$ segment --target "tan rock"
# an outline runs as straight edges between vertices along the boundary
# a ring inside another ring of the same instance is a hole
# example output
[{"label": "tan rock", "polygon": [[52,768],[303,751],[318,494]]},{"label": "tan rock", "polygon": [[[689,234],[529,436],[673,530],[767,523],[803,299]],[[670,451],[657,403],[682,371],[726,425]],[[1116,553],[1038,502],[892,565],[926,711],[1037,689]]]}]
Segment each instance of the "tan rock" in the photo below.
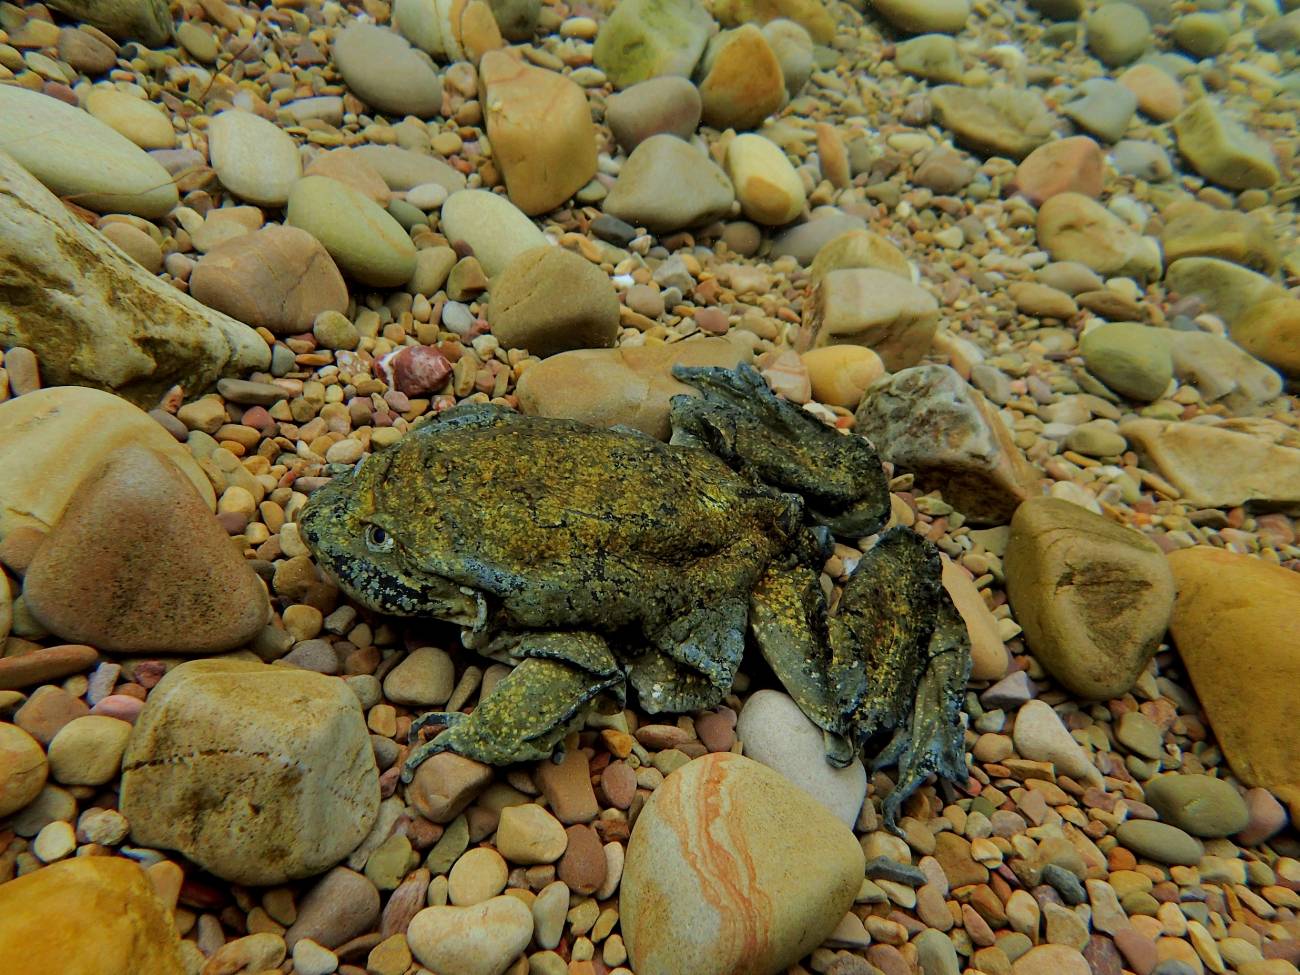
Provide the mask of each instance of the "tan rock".
[{"label": "tan rock", "polygon": [[408,790],[409,798],[421,815],[435,823],[444,824],[454,820],[492,780],[492,767],[451,752],[441,752],[432,756],[420,765]]},{"label": "tan rock", "polygon": [[1021,194],[1035,206],[1060,193],[1069,192],[1077,193],[1093,198],[1100,196],[1103,186],[1104,156],[1098,143],[1090,137],[1081,135],[1049,142],[1035,149],[1021,161],[1015,172],[1011,188]]},{"label": "tan rock", "polygon": [[853,345],[832,345],[804,352],[801,357],[808,374],[813,397],[819,402],[855,410],[867,388],[884,375],[885,369],[878,354],[869,348]]},{"label": "tan rock", "polygon": [[[1009,87],[971,88],[959,85],[943,85],[931,90],[932,101],[939,118],[961,144],[983,155],[1000,155],[1019,160],[1051,138],[1055,119],[1038,94],[1026,89]],[[896,0],[901,5],[920,6],[909,0]]]},{"label": "tan rock", "polygon": [[14,724],[0,723],[0,817],[7,817],[28,805],[39,795],[47,780],[48,766],[46,756],[39,742],[28,733]]},{"label": "tan rock", "polygon": [[810,267],[810,283],[815,286],[831,271],[856,268],[872,268],[890,272],[911,282],[911,267],[903,253],[887,239],[873,231],[858,229],[839,234],[828,241],[817,251]]},{"label": "tan rock", "polygon": [[698,71],[704,122],[714,128],[746,130],[756,128],[767,117],[779,109],[786,99],[784,76],[777,56],[761,31],[750,23],[733,30],[721,32],[710,41]]},{"label": "tan rock", "polygon": [[320,155],[303,171],[303,176],[314,175],[326,176],[344,183],[383,206],[387,205],[391,196],[391,192],[385,180],[364,155],[349,147],[340,147]]},{"label": "tan rock", "polygon": [[265,327],[279,336],[309,331],[316,317],[324,311],[346,312],[349,296],[343,277],[324,246],[308,232],[292,226],[268,226],[217,245],[201,258],[190,277],[190,293],[198,300],[249,325]]},{"label": "tan rock", "polygon": [[1231,262],[1212,257],[1186,257],[1170,263],[1164,281],[1168,290],[1184,297],[1195,296],[1203,302],[1206,310],[1216,315],[1231,326],[1251,307],[1273,299],[1288,297],[1288,293],[1269,277]]},{"label": "tan rock", "polygon": [[1300,449],[1277,445],[1260,436],[1225,428],[1193,423],[1171,422],[1142,418],[1122,424],[1119,431],[1159,474],[1178,489],[1186,501],[1204,507],[1232,507],[1251,501],[1262,501],[1293,507],[1300,506]]},{"label": "tan rock", "polygon": [[788,223],[801,213],[807,199],[802,181],[784,153],[775,143],[760,135],[746,134],[735,137],[727,146],[726,171],[735,189],[736,196],[746,217],[757,223],[772,226]]},{"label": "tan rock", "polygon": [[776,973],[795,962],[828,936],[850,906],[862,882],[865,857],[851,830],[817,801],[772,769],[737,755],[720,753],[693,760],[668,777],[641,810],[629,842],[620,893],[620,922],[633,970],[646,973],[675,972],[716,975],[733,972]]},{"label": "tan rock", "polygon": [[533,918],[529,907],[521,900],[512,896],[499,896],[469,907],[439,906],[426,908],[415,915],[406,931],[412,954],[421,964],[436,972],[456,972],[462,975],[503,975],[528,944],[533,932]]},{"label": "tan rock", "polygon": [[1138,64],[1122,72],[1117,81],[1137,95],[1139,111],[1160,122],[1169,121],[1179,114],[1186,105],[1182,88],[1178,81],[1165,71],[1152,64]]},{"label": "tan rock", "polygon": [[971,679],[995,681],[1000,679],[1006,674],[1010,664],[1010,657],[1000,633],[997,621],[979,593],[967,571],[944,555],[941,582],[966,625],[971,646],[972,660]]},{"label": "tan rock", "polygon": [[130,224],[115,222],[101,225],[100,230],[102,234],[150,274],[157,274],[162,270],[163,256],[160,246],[149,234]]},{"label": "tan rock", "polygon": [[1300,744],[1294,736],[1278,733],[1276,717],[1285,714],[1300,675],[1300,652],[1294,642],[1277,637],[1293,631],[1300,606],[1300,575],[1253,557],[1201,546],[1170,553],[1169,560],[1178,592],[1169,629],[1218,741],[1235,775],[1246,785],[1267,787],[1289,804],[1293,822],[1300,813]]},{"label": "tan rock", "polygon": [[184,975],[187,971],[170,912],[154,889],[145,870],[133,862],[119,857],[87,856],[56,863],[0,885],[0,972],[56,972],[80,975]]},{"label": "tan rock", "polygon": [[1131,689],[1164,637],[1174,597],[1173,581],[1159,547],[1140,534],[1063,499],[1036,497],[1021,504],[1012,520],[1010,538],[1004,559],[1007,589],[1014,613],[1037,660],[1070,692],[1093,701],[1121,697]]},{"label": "tan rock", "polygon": [[84,105],[85,110],[145,150],[172,148],[176,142],[176,134],[169,117],[152,102],[144,98],[132,96],[113,88],[101,87],[93,89],[87,96]]},{"label": "tan rock", "polygon": [[497,338],[506,348],[527,348],[532,354],[542,357],[574,349],[610,347],[614,345],[619,331],[619,302],[609,278],[597,265],[574,253],[548,244],[516,256],[497,277],[491,287],[488,319]]},{"label": "tan rock", "polygon": [[1279,173],[1272,149],[1261,139],[1219,108],[1207,97],[1202,97],[1190,105],[1172,121],[1179,151],[1205,179],[1231,189],[1268,188],[1278,181]]},{"label": "tan rock", "polygon": [[498,851],[512,863],[528,865],[553,863],[563,855],[568,844],[568,839],[563,825],[543,807],[535,803],[524,803],[507,807],[501,811],[495,842]]},{"label": "tan rock", "polygon": [[464,60],[478,65],[485,52],[503,47],[504,42],[490,5],[479,0],[399,0],[393,5],[398,31],[413,44],[435,57],[451,62]]},{"label": "tan rock", "polygon": [[1158,276],[1161,268],[1159,249],[1117,216],[1089,197],[1075,192],[1062,192],[1052,196],[1043,203],[1038,212],[1037,229],[1039,243],[1055,261],[1078,261],[1102,275]]},{"label": "tan rock", "polygon": [[316,874],[336,864],[366,837],[377,817],[380,799],[374,754],[357,697],[341,680],[307,671],[230,659],[189,660],[170,671],[150,694],[123,760],[121,811],[130,823],[135,843],[177,850],[219,877],[242,884],[265,885]]},{"label": "tan rock", "polygon": [[1276,269],[1280,259],[1277,245],[1269,226],[1251,214],[1217,208],[1191,198],[1177,201],[1165,209],[1162,215],[1164,219],[1161,241],[1166,262],[1170,264],[1184,257],[1211,257],[1233,262],[1268,274]]},{"label": "tan rock", "polygon": [[929,349],[938,326],[938,303],[928,292],[893,272],[872,268],[852,268],[827,272],[814,291],[812,301],[806,303],[803,323],[796,346],[802,351],[834,344],[857,344],[873,349],[880,357],[886,369],[892,372],[915,365]]},{"label": "tan rock", "polygon": [[746,23],[766,24],[778,18],[791,20],[805,28],[814,41],[820,44],[827,44],[833,39],[836,28],[835,19],[820,0],[718,0],[713,5],[714,16],[725,26],[735,26]]},{"label": "tan rock", "polygon": [[521,410],[527,414],[576,419],[598,426],[626,424],[665,441],[669,436],[669,399],[692,390],[672,377],[671,369],[674,364],[733,367],[750,356],[744,346],[724,338],[698,338],[670,345],[596,350],[576,350],[555,355],[529,368],[520,377],[517,389]]},{"label": "tan rock", "polygon": [[1278,369],[1289,377],[1300,377],[1300,300],[1288,297],[1280,297],[1252,305],[1230,324],[1230,335],[1235,342],[1252,355]]},{"label": "tan rock", "polygon": [[25,576],[24,597],[30,612],[49,630],[67,640],[119,652],[212,653],[236,647],[251,639],[266,622],[270,611],[264,586],[183,475],[156,453],[142,446],[127,446],[115,453],[73,493],[64,515],[37,553]]},{"label": "tan rock", "polygon": [[974,523],[1005,525],[1020,502],[1037,493],[1039,476],[1012,441],[1008,429],[984,397],[949,367],[926,365],[903,370],[872,385],[858,410],[855,431],[873,441],[884,460],[892,461],[900,471],[913,471],[922,490],[940,489],[945,500]]},{"label": "tan rock", "polygon": [[488,136],[505,179],[510,200],[528,215],[547,212],[562,204],[596,174],[596,132],[583,90],[571,80],[553,71],[527,65],[502,52],[489,52],[483,57],[479,73]]},{"label": "tan rock", "polygon": [[63,727],[50,743],[48,750],[50,775],[63,785],[79,785],[102,786],[115,779],[120,769],[121,759],[132,730],[131,723],[102,715],[88,715],[75,719]]},{"label": "tan rock", "polygon": [[268,368],[270,347],[248,326],[208,308],[150,274],[80,220],[9,156],[0,152],[0,274],[9,297],[0,306],[0,347],[25,346],[39,357],[47,385],[81,385],[111,389],[134,403],[151,408],[162,394],[176,383],[197,392],[224,375]]},{"label": "tan rock", "polygon": [[46,387],[0,404],[0,540],[19,527],[48,532],[56,525],[80,484],[117,451],[131,445],[148,448],[167,460],[183,475],[208,510],[215,509],[215,494],[209,480],[186,447],[180,444],[146,413],[121,398],[99,390],[75,386]]}]

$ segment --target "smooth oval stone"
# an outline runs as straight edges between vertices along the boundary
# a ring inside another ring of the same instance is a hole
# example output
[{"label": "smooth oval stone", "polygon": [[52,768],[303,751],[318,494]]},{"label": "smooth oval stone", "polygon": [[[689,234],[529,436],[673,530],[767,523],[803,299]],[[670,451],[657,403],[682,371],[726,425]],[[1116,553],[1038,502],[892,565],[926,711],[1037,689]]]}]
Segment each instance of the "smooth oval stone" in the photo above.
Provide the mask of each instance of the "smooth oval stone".
[{"label": "smooth oval stone", "polygon": [[1175,826],[1150,820],[1129,820],[1119,825],[1116,835],[1121,845],[1139,855],[1158,862],[1173,865],[1196,866],[1204,854],[1204,847],[1199,841]]},{"label": "smooth oval stone", "polygon": [[789,223],[802,211],[806,198],[802,181],[784,153],[774,142],[758,134],[743,134],[733,139],[727,149],[726,168],[745,216],[756,223],[773,226]]},{"label": "smooth oval stone", "polygon": [[375,202],[356,190],[328,177],[310,176],[297,181],[290,193],[285,222],[306,231],[321,243],[342,269],[362,283],[380,287],[395,287],[408,281],[414,272],[416,263],[416,249],[407,233],[393,217]]},{"label": "smooth oval stone", "polygon": [[1147,802],[1166,821],[1195,836],[1204,837],[1222,837],[1231,835],[1244,829],[1249,821],[1249,811],[1246,802],[1233,786],[1223,780],[1205,774],[1163,775],[1144,784],[1144,795]]},{"label": "smooth oval stone", "polygon": [[423,184],[438,184],[452,194],[465,188],[466,180],[464,176],[441,159],[397,146],[381,145],[356,146],[352,151],[375,169],[393,191],[406,191]]},{"label": "smooth oval stone", "polygon": [[294,184],[301,176],[301,162],[297,148],[290,136],[274,124],[247,111],[229,110],[216,116],[209,125],[209,157],[222,185],[241,198],[265,206],[279,207],[284,205]]},{"label": "smooth oval stone", "polygon": [[1097,8],[1088,18],[1086,25],[1086,43],[1090,52],[1108,66],[1114,67],[1130,63],[1138,58],[1146,48],[1150,40],[1151,24],[1145,13],[1139,7],[1126,3],[1113,3]]},{"label": "smooth oval stone", "polygon": [[434,971],[467,975],[502,975],[528,944],[532,936],[534,924],[531,910],[519,899],[504,894],[471,906],[436,906],[423,909],[413,917],[407,930],[407,937],[412,953],[419,962]]},{"label": "smooth oval stone", "polygon": [[1174,119],[1173,126],[1179,151],[1205,179],[1231,189],[1268,188],[1278,181],[1279,173],[1273,153],[1269,146],[1206,97],[1195,101]]},{"label": "smooth oval stone", "polygon": [[965,27],[971,11],[969,0],[873,0],[872,7],[894,27],[912,33],[957,33]]},{"label": "smooth oval stone", "polygon": [[670,134],[656,134],[646,138],[633,150],[604,203],[605,213],[656,233],[666,233],[711,222],[724,216],[730,209],[735,197],[731,182],[720,168],[690,144]]},{"label": "smooth oval stone", "polygon": [[462,241],[468,245],[484,270],[490,277],[498,274],[519,254],[548,243],[544,235],[526,215],[507,199],[485,190],[463,190],[448,197],[441,210],[441,229],[450,241]]},{"label": "smooth oval stone", "polygon": [[1152,327],[1129,322],[1103,324],[1092,329],[1083,338],[1081,349],[1087,370],[1116,392],[1133,399],[1148,402],[1158,399],[1165,391],[1173,374],[1173,364],[1167,335]]},{"label": "smooth oval stone", "polygon": [[866,860],[853,832],[818,802],[770,768],[732,753],[715,753],[687,763],[665,780],[644,806],[630,837],[621,885],[620,922],[634,971],[651,975],[688,971],[694,975],[725,975],[736,972],[776,975],[823,941],[840,922],[862,883]]},{"label": "smooth oval stone", "polygon": [[132,96],[112,88],[96,88],[90,92],[85,101],[85,110],[143,149],[165,149],[173,147],[176,142],[176,134],[169,118],[152,102]]},{"label": "smooth oval stone", "polygon": [[687,140],[699,125],[702,109],[700,91],[687,79],[675,76],[662,76],[632,86],[609,97],[607,101],[605,119],[620,146],[629,153],[650,136],[665,133]]},{"label": "smooth oval stone", "polygon": [[14,159],[53,192],[95,212],[125,212],[152,219],[161,218],[177,205],[180,198],[168,172],[137,145],[100,120],[57,99],[12,85],[0,85],[0,143]]},{"label": "smooth oval stone", "polygon": [[401,116],[414,115],[420,118],[431,118],[440,110],[442,98],[442,83],[429,59],[414,48],[400,35],[372,24],[353,23],[335,35],[333,47],[334,61],[348,87],[360,98],[380,111]]}]

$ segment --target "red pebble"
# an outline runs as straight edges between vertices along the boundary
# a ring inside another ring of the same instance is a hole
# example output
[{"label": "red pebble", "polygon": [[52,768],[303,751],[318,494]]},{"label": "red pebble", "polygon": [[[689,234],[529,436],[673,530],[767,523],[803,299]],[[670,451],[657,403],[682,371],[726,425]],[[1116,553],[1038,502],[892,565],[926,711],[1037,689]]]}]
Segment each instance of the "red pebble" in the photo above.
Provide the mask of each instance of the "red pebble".
[{"label": "red pebble", "polygon": [[120,694],[113,694],[101,699],[91,710],[91,715],[103,715],[119,719],[134,724],[145,703],[136,697]]},{"label": "red pebble", "polygon": [[391,370],[393,388],[407,396],[424,396],[440,389],[452,371],[451,364],[441,352],[429,346],[411,346],[398,351],[385,365]]}]

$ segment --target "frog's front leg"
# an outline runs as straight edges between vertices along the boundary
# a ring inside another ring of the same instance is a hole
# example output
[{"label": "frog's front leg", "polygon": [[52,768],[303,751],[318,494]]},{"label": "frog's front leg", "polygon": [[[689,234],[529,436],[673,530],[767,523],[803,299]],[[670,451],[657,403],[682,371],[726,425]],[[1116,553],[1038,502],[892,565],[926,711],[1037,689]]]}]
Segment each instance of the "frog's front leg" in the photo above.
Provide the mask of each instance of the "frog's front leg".
[{"label": "frog's front leg", "polygon": [[414,748],[403,766],[402,780],[409,783],[419,765],[434,754],[449,750],[487,764],[502,765],[549,758],[567,735],[581,726],[597,696],[610,693],[621,706],[624,698],[624,675],[603,637],[589,632],[525,633],[513,653],[520,661],[469,714],[434,712],[422,716],[412,724],[411,734],[432,723],[447,725],[437,737]]}]

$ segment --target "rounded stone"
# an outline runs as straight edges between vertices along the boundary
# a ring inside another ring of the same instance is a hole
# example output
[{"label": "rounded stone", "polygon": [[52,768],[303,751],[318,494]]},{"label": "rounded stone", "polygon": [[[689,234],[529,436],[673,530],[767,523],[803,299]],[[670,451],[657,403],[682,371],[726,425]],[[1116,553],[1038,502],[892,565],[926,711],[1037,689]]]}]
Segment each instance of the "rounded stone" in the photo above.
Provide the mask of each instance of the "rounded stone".
[{"label": "rounded stone", "polygon": [[260,205],[275,207],[283,206],[288,199],[292,188],[301,175],[301,162],[297,147],[290,136],[273,123],[247,111],[232,109],[221,113],[211,120],[208,130],[208,151],[211,164],[223,186],[241,198]]},{"label": "rounded stone", "polygon": [[735,199],[735,193],[726,173],[692,145],[671,134],[653,134],[644,138],[630,154],[604,202],[604,212],[629,223],[662,234],[712,222],[726,215]]},{"label": "rounded stone", "polygon": [[956,33],[964,29],[971,12],[970,0],[873,0],[872,7],[894,27],[912,33],[921,34],[934,32],[943,33]]},{"label": "rounded stone", "polygon": [[162,218],[179,203],[178,190],[165,168],[129,139],[86,112],[58,100],[16,85],[0,85],[0,144],[25,169],[56,194],[74,199],[79,205],[100,213],[129,213],[149,219]]},{"label": "rounded stone", "polygon": [[629,154],[643,141],[653,135],[665,133],[687,140],[699,125],[702,109],[699,91],[688,79],[674,76],[663,76],[639,83],[607,98],[605,119],[620,146]]},{"label": "rounded stone", "polygon": [[386,698],[392,703],[409,706],[424,707],[440,705],[449,700],[454,684],[454,664],[447,652],[436,647],[421,647],[412,651],[384,677],[383,687]]},{"label": "rounded stone", "polygon": [[451,194],[441,209],[441,229],[450,242],[461,241],[468,245],[487,275],[495,278],[517,255],[549,243],[529,217],[506,198],[484,190],[464,190]]},{"label": "rounded stone", "polygon": [[819,402],[852,410],[857,408],[867,388],[885,373],[884,366],[876,352],[866,347],[846,344],[828,346],[804,352],[801,357],[807,368],[814,398]]},{"label": "rounded stone", "polygon": [[533,914],[523,901],[511,896],[499,896],[471,906],[436,906],[423,909],[412,918],[406,933],[411,952],[422,965],[442,975],[503,975],[528,944],[533,934]]},{"label": "rounded stone", "polygon": [[343,270],[362,283],[380,287],[395,287],[409,281],[416,267],[416,248],[402,226],[378,204],[353,188],[328,177],[308,176],[297,181],[289,195],[286,222],[309,233],[319,241]]},{"label": "rounded stone", "polygon": [[1230,324],[1230,335],[1235,342],[1252,355],[1291,377],[1300,377],[1300,300],[1289,297],[1280,297],[1252,304]]},{"label": "rounded stone", "polygon": [[494,334],[506,348],[527,348],[532,354],[542,357],[574,349],[612,347],[615,343],[619,329],[619,303],[609,278],[599,267],[582,257],[562,248],[547,245],[516,255],[492,283],[488,317]]},{"label": "rounded stone", "polygon": [[380,896],[378,890],[364,875],[344,867],[336,867],[317,880],[299,903],[296,918],[284,935],[290,950],[307,938],[327,949],[333,949],[372,929],[380,914]]},{"label": "rounded stone", "polygon": [[504,808],[501,812],[495,839],[497,850],[512,863],[530,865],[553,863],[564,854],[568,841],[564,826],[548,811],[536,803],[525,803]]},{"label": "rounded stone", "polygon": [[1145,13],[1138,7],[1128,3],[1111,3],[1097,8],[1088,17],[1086,24],[1086,43],[1089,51],[1106,65],[1115,67],[1127,64],[1135,60],[1144,52],[1150,41],[1151,25]]},{"label": "rounded stone", "polygon": [[335,35],[333,43],[334,63],[348,86],[358,97],[380,111],[398,116],[413,115],[419,118],[430,118],[440,110],[442,101],[442,83],[428,57],[414,48],[399,34],[373,24],[354,22]]},{"label": "rounded stone", "polygon": [[1151,820],[1129,820],[1119,825],[1116,836],[1121,845],[1138,855],[1164,864],[1194,866],[1199,864],[1204,852],[1204,847],[1199,841],[1175,826]]},{"label": "rounded stone", "polygon": [[1080,347],[1087,370],[1117,393],[1139,401],[1150,402],[1163,396],[1173,376],[1173,361],[1167,336],[1151,327],[1135,323],[1121,322],[1097,326],[1084,335]]},{"label": "rounded stone", "polygon": [[0,722],[0,817],[7,817],[31,803],[40,793],[47,779],[48,767],[46,756],[39,742],[24,730],[12,724]]},{"label": "rounded stone", "polygon": [[727,147],[726,168],[745,216],[756,223],[773,226],[789,223],[802,212],[806,199],[803,183],[783,151],[773,142],[760,135],[744,134],[734,138]]},{"label": "rounded stone", "polygon": [[101,226],[100,233],[116,245],[145,270],[151,274],[157,274],[163,268],[163,256],[160,246],[149,234],[130,224],[114,222]]},{"label": "rounded stone", "polygon": [[730,128],[743,130],[755,128],[768,116],[780,108],[786,97],[784,79],[780,63],[762,31],[751,23],[732,30],[721,32],[710,41],[699,69],[699,90],[705,123],[719,130]]},{"label": "rounded stone", "polygon": [[198,300],[254,327],[264,327],[278,335],[297,334],[310,330],[317,317],[326,312],[343,313],[348,307],[347,285],[325,247],[307,231],[291,226],[270,226],[221,243],[201,258],[190,276],[190,293]]},{"label": "rounded stone", "polygon": [[500,853],[489,847],[477,847],[467,851],[456,861],[448,875],[448,893],[451,903],[456,906],[469,906],[489,900],[504,891],[508,878],[509,868]]},{"label": "rounded stone", "polygon": [[1162,819],[1194,836],[1210,838],[1225,837],[1245,829],[1250,819],[1250,812],[1245,801],[1234,787],[1221,779],[1199,774],[1162,775],[1145,783],[1143,788],[1146,802],[1155,809]]},{"label": "rounded stone", "polygon": [[151,101],[129,95],[114,88],[100,87],[92,90],[87,96],[84,104],[85,110],[144,150],[172,148],[176,142],[176,134],[169,117]]},{"label": "rounded stone", "polygon": [[97,786],[107,784],[117,776],[132,728],[128,722],[105,716],[88,715],[73,720],[63,727],[50,743],[48,753],[50,772],[54,779],[64,785]]},{"label": "rounded stone", "polygon": [[776,771],[815,799],[849,827],[853,825],[861,809],[867,786],[867,773],[859,758],[840,770],[825,761],[825,742],[822,730],[811,723],[791,697],[776,690],[760,690],[749,698],[739,716],[736,733],[744,745],[746,756]]}]

